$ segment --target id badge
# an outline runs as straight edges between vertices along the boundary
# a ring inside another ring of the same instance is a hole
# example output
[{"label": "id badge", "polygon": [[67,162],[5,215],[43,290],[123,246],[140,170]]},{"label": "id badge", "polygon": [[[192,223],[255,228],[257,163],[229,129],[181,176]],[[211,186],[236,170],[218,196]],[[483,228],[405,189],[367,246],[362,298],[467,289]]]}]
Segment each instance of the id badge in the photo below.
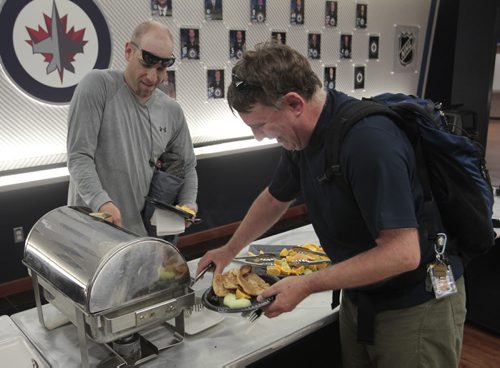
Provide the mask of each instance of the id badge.
[{"label": "id badge", "polygon": [[428,272],[432,285],[436,299],[440,299],[454,294],[458,292],[456,285],[454,277],[450,266],[443,263],[434,263],[428,266]]}]

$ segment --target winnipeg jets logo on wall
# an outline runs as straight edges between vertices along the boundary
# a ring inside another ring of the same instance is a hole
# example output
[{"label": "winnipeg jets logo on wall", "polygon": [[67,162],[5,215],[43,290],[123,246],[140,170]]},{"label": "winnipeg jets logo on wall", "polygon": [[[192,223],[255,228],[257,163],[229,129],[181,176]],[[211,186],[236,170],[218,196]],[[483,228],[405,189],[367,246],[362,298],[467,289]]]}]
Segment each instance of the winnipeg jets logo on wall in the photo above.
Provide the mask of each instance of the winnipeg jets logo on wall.
[{"label": "winnipeg jets logo on wall", "polygon": [[26,26],[30,39],[26,41],[31,45],[33,54],[40,54],[44,56],[44,61],[48,63],[46,70],[46,74],[48,75],[57,70],[62,84],[64,83],[64,69],[74,73],[75,69],[72,63],[76,60],[74,57],[78,54],[83,54],[84,51],[83,46],[88,42],[83,40],[85,29],[75,31],[73,27],[68,31],[66,30],[67,24],[67,16],[60,17],[57,6],[54,1],[51,18],[44,14],[44,18],[46,27],[45,29],[39,25],[37,30]]},{"label": "winnipeg jets logo on wall", "polygon": [[407,26],[397,25],[395,28],[395,39],[394,70],[397,71],[409,71],[416,72],[418,62],[417,58],[418,40],[418,34],[419,28],[414,26]]},{"label": "winnipeg jets logo on wall", "polygon": [[6,0],[0,12],[0,31],[7,41],[0,43],[0,54],[3,68],[13,82],[22,90],[31,96],[49,103],[69,103],[77,84],[86,73],[95,68],[108,68],[111,57],[111,42],[109,30],[103,15],[94,2],[89,0]]}]

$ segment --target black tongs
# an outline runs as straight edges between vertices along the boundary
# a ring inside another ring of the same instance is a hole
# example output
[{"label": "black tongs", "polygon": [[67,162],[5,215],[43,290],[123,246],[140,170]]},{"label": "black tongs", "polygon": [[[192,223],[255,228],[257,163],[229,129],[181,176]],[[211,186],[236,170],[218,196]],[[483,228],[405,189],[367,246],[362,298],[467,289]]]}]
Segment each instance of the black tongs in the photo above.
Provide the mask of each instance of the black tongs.
[{"label": "black tongs", "polygon": [[212,268],[215,268],[215,263],[211,261],[208,265],[203,268],[198,275],[191,279],[190,287],[191,287],[201,278],[202,278],[205,273]]},{"label": "black tongs", "polygon": [[[282,257],[279,256],[279,254],[269,253],[262,253],[257,255],[239,256],[234,258],[235,261],[242,261],[248,264],[255,265],[273,265],[275,260],[280,260]],[[298,259],[288,261],[288,264],[296,266],[304,265],[305,266],[314,265],[329,264],[332,262],[328,259],[316,260]]]}]

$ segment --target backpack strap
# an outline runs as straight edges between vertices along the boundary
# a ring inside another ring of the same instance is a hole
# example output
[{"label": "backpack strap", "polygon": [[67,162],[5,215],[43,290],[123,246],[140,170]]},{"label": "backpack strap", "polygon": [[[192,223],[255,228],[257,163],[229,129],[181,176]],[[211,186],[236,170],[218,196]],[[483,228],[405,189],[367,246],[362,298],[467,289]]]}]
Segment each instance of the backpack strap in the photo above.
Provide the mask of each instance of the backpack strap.
[{"label": "backpack strap", "polygon": [[325,171],[317,180],[321,183],[336,180],[338,184],[345,188],[349,188],[342,171],[340,160],[342,142],[350,129],[362,119],[372,115],[382,115],[387,117],[397,124],[399,128],[403,130],[413,146],[416,157],[416,169],[422,185],[424,200],[426,227],[429,237],[434,239],[442,226],[436,224],[436,220],[440,225],[441,221],[437,213],[433,197],[425,159],[417,124],[414,124],[415,119],[412,115],[420,115],[423,119],[432,120],[430,113],[426,108],[410,102],[401,102],[389,106],[372,99],[364,99],[360,100],[351,100],[341,105],[327,133],[326,142],[333,142],[326,147],[327,163]]},{"label": "backpack strap", "polygon": [[[327,164],[324,174],[317,179],[321,183],[338,179],[337,184],[349,187],[341,168],[340,162],[341,146],[344,139],[349,130],[362,119],[374,115],[383,115],[395,122],[406,134],[415,150],[416,158],[417,173],[423,181],[422,185],[424,189],[424,215],[426,223],[424,228],[428,231],[428,235],[436,233],[431,214],[435,208],[432,198],[424,156],[416,124],[410,124],[415,119],[405,119],[405,115],[418,113],[428,117],[426,110],[410,103],[398,103],[396,108],[372,100],[364,99],[349,101],[340,106],[338,111],[331,125],[326,134],[326,142],[332,142],[326,146],[326,160]],[[374,322],[377,311],[376,301],[373,296],[360,289],[349,291],[356,295],[358,310],[358,327],[357,336],[359,343],[374,344]],[[404,287],[418,280],[422,280],[425,276],[426,265],[421,265],[415,270],[400,276],[400,287]]]},{"label": "backpack strap", "polygon": [[376,115],[384,115],[395,121],[400,119],[399,115],[394,112],[388,107],[380,103],[368,100],[351,100],[340,106],[338,111],[334,118],[330,128],[327,132],[326,141],[333,143],[328,145],[326,150],[327,156],[327,166],[324,173],[317,179],[321,183],[330,181],[334,178],[343,176],[340,164],[341,144],[349,130],[358,122],[367,116]]},{"label": "backpack strap", "polygon": [[414,103],[407,103],[403,102],[396,104],[390,106],[391,110],[395,112],[398,118],[394,120],[405,133],[413,146],[415,154],[417,175],[420,181],[424,197],[423,206],[424,217],[423,220],[425,223],[423,228],[426,230],[428,239],[435,241],[437,238],[437,234],[443,231],[443,227],[437,204],[435,203],[430,180],[425,156],[418,125],[415,121],[415,115],[418,115],[422,119],[429,121],[434,121],[429,110],[434,107],[427,106],[427,109]]}]

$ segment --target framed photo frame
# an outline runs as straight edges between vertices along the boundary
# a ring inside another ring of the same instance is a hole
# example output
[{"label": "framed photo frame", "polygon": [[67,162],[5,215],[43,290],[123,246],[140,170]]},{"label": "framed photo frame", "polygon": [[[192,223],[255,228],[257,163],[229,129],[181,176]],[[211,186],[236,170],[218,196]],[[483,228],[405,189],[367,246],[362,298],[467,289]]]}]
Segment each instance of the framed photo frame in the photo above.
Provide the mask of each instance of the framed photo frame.
[{"label": "framed photo frame", "polygon": [[336,66],[325,66],[324,69],[323,77],[323,81],[324,89],[327,91],[331,91],[335,89],[336,83]]},{"label": "framed photo frame", "polygon": [[308,57],[311,59],[316,60],[321,58],[321,33],[309,33],[308,36]]},{"label": "framed photo frame", "polygon": [[223,6],[222,1],[224,0],[204,0],[205,2],[205,19],[208,20],[222,20],[223,18]]},{"label": "framed photo frame", "polygon": [[291,0],[291,2],[290,23],[296,25],[303,25],[304,23],[305,13],[304,8],[305,4],[305,0]]},{"label": "framed photo frame", "polygon": [[151,0],[152,15],[161,16],[172,16],[172,0]]},{"label": "framed photo frame", "polygon": [[230,59],[241,59],[243,53],[246,49],[246,30],[230,30],[229,37],[229,55]]},{"label": "framed photo frame", "polygon": [[352,35],[350,34],[341,34],[340,37],[340,58],[343,59],[351,59],[352,57]]},{"label": "framed photo frame", "polygon": [[355,27],[360,29],[367,28],[367,4],[362,3],[358,3],[357,5],[356,3],[356,18]]},{"label": "framed photo frame", "polygon": [[180,28],[181,46],[181,59],[200,59],[200,54],[199,33],[199,29],[193,28]]},{"label": "framed photo frame", "polygon": [[264,23],[266,20],[266,0],[251,0],[251,12],[250,21],[253,23]]},{"label": "framed photo frame", "polygon": [[379,59],[379,42],[380,36],[378,35],[371,35],[369,36],[368,53],[368,58],[371,59]]},{"label": "framed photo frame", "polygon": [[337,27],[337,16],[338,2],[336,1],[326,1],[325,4],[325,27]]},{"label": "framed photo frame", "polygon": [[224,73],[224,69],[207,69],[207,99],[223,99],[225,96]]},{"label": "framed photo frame", "polygon": [[354,69],[354,89],[364,89],[365,87],[365,66],[355,66]]},{"label": "framed photo frame", "polygon": [[273,31],[271,34],[271,39],[276,42],[278,42],[282,44],[286,44],[286,32],[278,31]]}]

